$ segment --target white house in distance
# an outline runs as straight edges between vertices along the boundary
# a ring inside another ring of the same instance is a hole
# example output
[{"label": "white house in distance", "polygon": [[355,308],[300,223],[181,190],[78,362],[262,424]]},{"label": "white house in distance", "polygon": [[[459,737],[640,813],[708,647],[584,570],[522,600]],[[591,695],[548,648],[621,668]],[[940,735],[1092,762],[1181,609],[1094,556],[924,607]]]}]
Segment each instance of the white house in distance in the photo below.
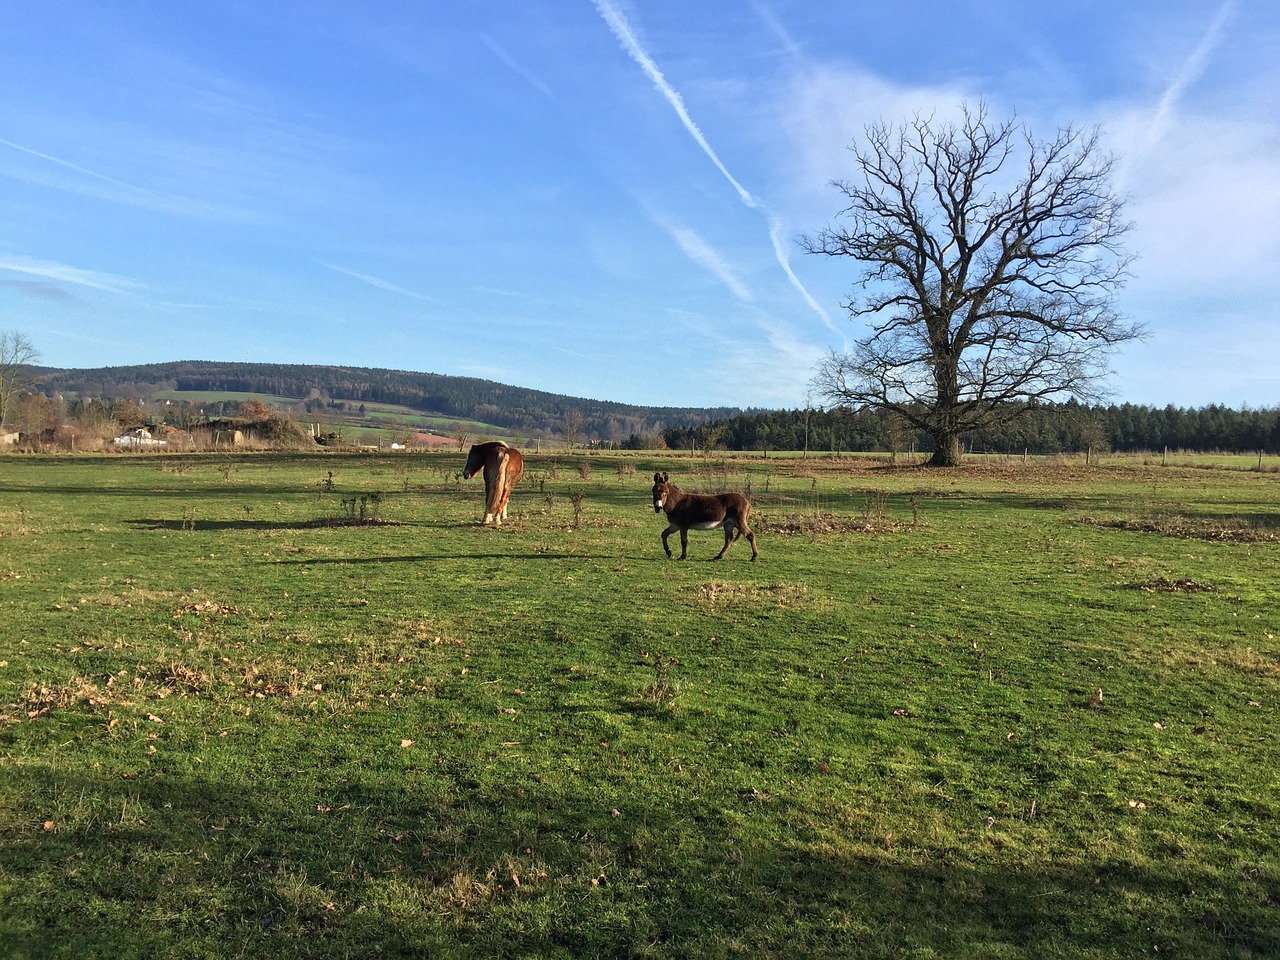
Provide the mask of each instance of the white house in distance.
[{"label": "white house in distance", "polygon": [[144,447],[163,446],[167,444],[166,440],[153,438],[151,432],[144,427],[127,430],[124,434],[115,437],[113,441],[116,446],[127,447]]}]

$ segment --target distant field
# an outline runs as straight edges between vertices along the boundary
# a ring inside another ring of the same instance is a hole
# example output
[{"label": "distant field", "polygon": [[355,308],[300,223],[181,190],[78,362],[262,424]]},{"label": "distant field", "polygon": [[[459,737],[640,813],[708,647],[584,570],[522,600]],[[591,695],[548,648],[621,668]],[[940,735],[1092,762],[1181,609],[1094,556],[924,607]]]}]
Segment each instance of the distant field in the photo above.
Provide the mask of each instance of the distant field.
[{"label": "distant field", "polygon": [[[460,423],[474,437],[515,440],[504,428],[474,420],[430,415],[405,406],[372,402],[344,401],[348,407],[342,411],[326,409],[307,415],[307,419],[329,426],[348,426],[372,432],[377,436],[389,440],[395,435],[410,430],[452,436]],[[288,408],[304,403],[304,399],[257,393],[227,391],[217,392],[172,390],[157,392],[158,400],[178,400],[191,402],[230,403],[257,401],[273,406]],[[364,413],[358,411],[363,405]]]},{"label": "distant field", "polygon": [[193,391],[166,390],[155,392],[156,400],[172,400],[199,403],[236,403],[250,401],[258,401],[269,404],[299,404],[305,401],[301,398],[282,397],[270,394],[234,391]]},{"label": "distant field", "polygon": [[[0,954],[7,957],[867,957],[1258,958],[1280,955],[1280,473],[1209,461],[973,459],[957,472],[888,466],[884,458],[531,455],[504,529],[480,528],[482,484],[460,480],[458,455],[0,456]],[[749,491],[761,557],[739,542],[718,565],[719,532],[691,532],[689,562],[667,561],[648,493],[656,469],[688,489]]]}]

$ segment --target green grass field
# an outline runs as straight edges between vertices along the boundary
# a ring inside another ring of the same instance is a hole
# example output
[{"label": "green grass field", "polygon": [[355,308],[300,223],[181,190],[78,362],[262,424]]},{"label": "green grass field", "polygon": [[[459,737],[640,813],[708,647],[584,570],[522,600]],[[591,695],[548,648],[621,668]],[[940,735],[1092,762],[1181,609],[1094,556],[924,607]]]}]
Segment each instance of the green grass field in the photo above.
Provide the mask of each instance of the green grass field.
[{"label": "green grass field", "polygon": [[[957,472],[893,469],[875,460],[530,457],[504,529],[480,528],[482,483],[460,481],[458,456],[0,456],[0,957],[251,957],[1272,957],[1280,955],[1280,473],[1179,463],[972,460]],[[648,488],[657,468],[687,489],[750,491],[761,560],[739,542],[718,565],[719,532],[691,532],[688,562],[666,560]]]}]

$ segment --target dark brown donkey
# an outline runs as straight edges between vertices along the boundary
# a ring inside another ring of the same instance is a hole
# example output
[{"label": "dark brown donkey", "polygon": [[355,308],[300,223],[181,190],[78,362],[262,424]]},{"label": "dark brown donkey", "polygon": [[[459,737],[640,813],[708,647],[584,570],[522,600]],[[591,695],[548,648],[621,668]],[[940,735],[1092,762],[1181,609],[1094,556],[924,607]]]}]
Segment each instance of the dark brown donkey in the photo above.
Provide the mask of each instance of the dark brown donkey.
[{"label": "dark brown donkey", "polygon": [[723,526],[725,538],[724,546],[715,559],[722,559],[733,541],[745,534],[751,546],[753,562],[759,557],[755,538],[747,523],[751,507],[746,497],[738,493],[727,493],[712,495],[686,493],[669,481],[668,474],[654,474],[653,503],[655,512],[665,511],[670,524],[662,534],[663,547],[669,558],[673,556],[668,540],[670,534],[679,530],[681,542],[681,560],[686,559],[688,529],[710,530]]}]

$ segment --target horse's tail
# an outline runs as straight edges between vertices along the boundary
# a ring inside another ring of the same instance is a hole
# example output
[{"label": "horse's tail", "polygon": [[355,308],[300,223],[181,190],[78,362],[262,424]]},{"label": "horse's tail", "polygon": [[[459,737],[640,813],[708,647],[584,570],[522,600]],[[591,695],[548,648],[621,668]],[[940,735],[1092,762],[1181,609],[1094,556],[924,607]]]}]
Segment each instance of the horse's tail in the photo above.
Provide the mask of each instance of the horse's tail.
[{"label": "horse's tail", "polygon": [[519,450],[508,446],[506,453],[506,477],[508,489],[520,481],[523,475],[524,468],[523,457]]}]

